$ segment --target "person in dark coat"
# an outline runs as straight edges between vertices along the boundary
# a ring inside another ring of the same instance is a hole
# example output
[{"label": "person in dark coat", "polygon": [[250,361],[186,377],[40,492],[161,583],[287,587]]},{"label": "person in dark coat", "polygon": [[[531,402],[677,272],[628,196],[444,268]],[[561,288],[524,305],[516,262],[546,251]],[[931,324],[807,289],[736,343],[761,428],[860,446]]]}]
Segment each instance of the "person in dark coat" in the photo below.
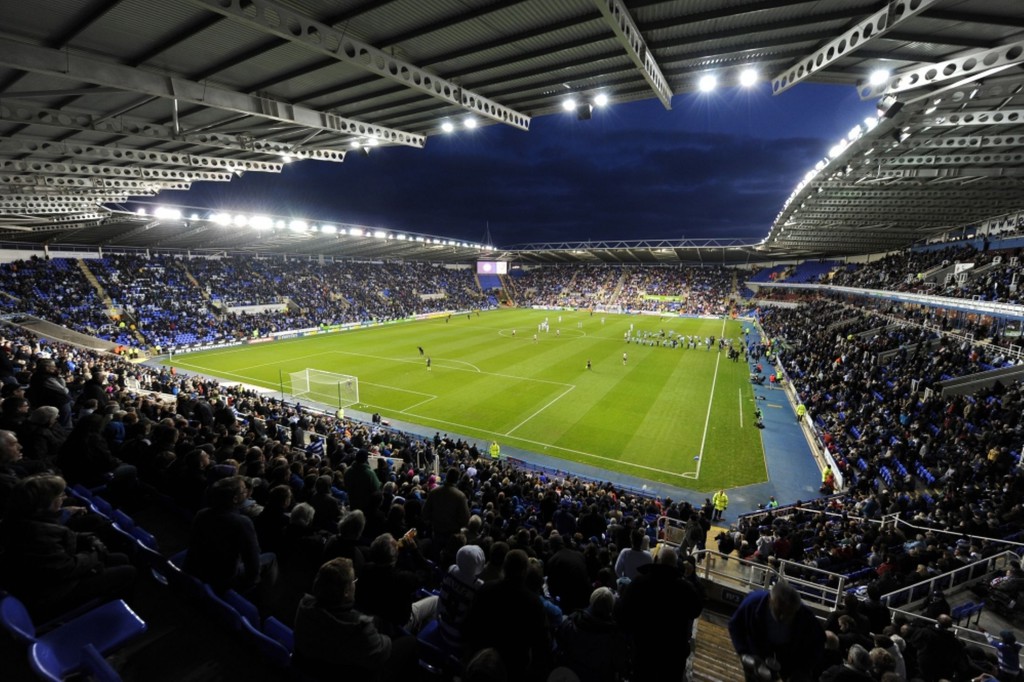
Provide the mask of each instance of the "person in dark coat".
[{"label": "person in dark coat", "polygon": [[66,483],[61,477],[50,474],[39,474],[22,479],[12,491],[7,513],[0,525],[0,549],[4,558],[0,563],[0,583],[26,605],[35,620],[47,620],[94,599],[130,598],[137,572],[126,555],[109,552],[97,537],[88,533],[76,533],[61,522],[63,516],[85,510],[62,508]]},{"label": "person in dark coat", "polygon": [[457,486],[460,476],[459,470],[452,468],[447,471],[443,485],[436,488],[428,494],[423,510],[423,519],[430,524],[432,541],[430,555],[437,557],[453,535],[459,532],[468,523],[470,512],[467,497]]},{"label": "person in dark coat", "polygon": [[355,463],[346,470],[344,477],[344,486],[349,498],[350,508],[362,510],[365,514],[371,512],[372,494],[380,490],[381,484],[376,474],[368,464],[369,454],[364,448],[357,452]]},{"label": "person in dark coat", "polygon": [[553,531],[549,538],[550,556],[545,565],[545,574],[547,578],[547,586],[551,596],[559,601],[562,611],[567,614],[588,606],[592,588],[585,557],[582,553],[565,545],[562,537]]},{"label": "person in dark coat", "polygon": [[495,648],[508,672],[508,679],[531,682],[545,680],[551,666],[551,638],[544,609],[539,596],[529,590],[524,583],[530,559],[524,550],[515,549],[508,552],[503,563],[501,580],[485,584],[478,590],[466,618],[463,630],[467,659],[484,649]]},{"label": "person in dark coat", "polygon": [[[616,619],[632,637],[633,654],[633,680],[672,679],[665,674],[676,675],[675,679],[682,680],[686,668],[680,665],[666,669],[662,658],[664,652],[671,651],[674,659],[685,662],[689,655],[693,623],[703,610],[703,597],[690,581],[683,578],[676,550],[663,545],[658,552],[654,563],[639,568],[636,576],[624,590],[618,605]],[[671,618],[651,618],[653,613],[671,613]]]},{"label": "person in dark coat", "polygon": [[238,511],[247,496],[247,488],[240,476],[232,476],[218,480],[210,487],[209,506],[197,512],[192,524],[184,570],[207,583],[218,592],[234,589],[241,593],[253,595],[259,583],[272,584],[276,579],[276,556],[271,553],[261,554],[253,521]]},{"label": "person in dark coat", "polygon": [[33,407],[48,405],[58,408],[59,413],[59,421],[63,427],[71,428],[71,406],[70,393],[65,381],[61,376],[54,360],[50,358],[42,358],[37,361],[35,369],[29,380],[29,386],[26,392],[26,397]]},{"label": "person in dark coat", "polygon": [[295,664],[302,672],[323,680],[347,679],[386,682],[415,679],[417,660],[415,638],[409,637],[394,640],[377,629],[373,618],[356,610],[356,578],[351,561],[345,558],[336,558],[322,564],[314,580],[311,594],[306,594],[299,603],[294,622]]},{"label": "person in dark coat", "polygon": [[788,583],[780,580],[769,591],[760,590],[749,593],[734,613],[729,623],[729,632],[734,647],[744,665],[744,671],[748,682],[759,680],[757,669],[763,664],[777,663],[783,680],[795,682],[809,682],[819,668],[824,649],[825,633],[812,611],[802,603],[799,593]]},{"label": "person in dark coat", "polygon": [[629,671],[629,643],[626,635],[613,617],[616,602],[615,595],[609,587],[601,587],[593,591],[588,607],[569,615],[561,624],[556,634],[559,654],[559,663],[571,669],[579,678],[580,682],[615,682],[625,677]]}]

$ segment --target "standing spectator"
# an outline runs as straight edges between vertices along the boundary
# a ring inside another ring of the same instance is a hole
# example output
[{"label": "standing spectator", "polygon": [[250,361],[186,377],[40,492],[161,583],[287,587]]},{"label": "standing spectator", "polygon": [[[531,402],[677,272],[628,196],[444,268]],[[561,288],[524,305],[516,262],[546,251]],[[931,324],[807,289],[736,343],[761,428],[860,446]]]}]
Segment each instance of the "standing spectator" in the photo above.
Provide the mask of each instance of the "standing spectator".
[{"label": "standing spectator", "polygon": [[553,531],[549,538],[549,546],[552,554],[546,563],[545,570],[548,590],[552,598],[558,600],[563,612],[567,614],[587,607],[592,589],[586,559],[582,553],[566,545],[562,537]]},{"label": "standing spectator", "polygon": [[621,583],[625,584],[635,578],[640,567],[653,563],[653,557],[646,547],[649,541],[648,537],[642,529],[634,528],[630,533],[630,546],[621,550],[615,564],[615,573]]},{"label": "standing spectator", "polygon": [[477,592],[484,583],[478,576],[483,571],[485,559],[483,549],[474,545],[465,545],[456,553],[456,563],[442,578],[436,611],[441,640],[450,651],[462,652],[464,624]]},{"label": "standing spectator", "polygon": [[458,533],[468,523],[470,515],[468,501],[465,495],[457,486],[460,476],[459,469],[452,468],[447,471],[443,485],[435,489],[428,494],[423,510],[423,519],[430,524],[432,532],[432,542],[428,556],[439,557],[453,536]]},{"label": "standing spectator", "polygon": [[769,591],[761,590],[752,592],[745,597],[729,622],[729,631],[733,645],[742,662],[747,682],[759,682],[758,669],[764,665],[777,667],[781,679],[787,682],[809,682],[819,667],[824,648],[824,631],[811,610],[803,604],[798,592],[786,582],[780,580]]},{"label": "standing spectator", "polygon": [[527,552],[519,549],[508,551],[504,561],[501,580],[486,584],[479,589],[468,614],[463,632],[469,658],[486,647],[496,649],[509,673],[508,679],[533,682],[545,679],[550,667],[552,646],[545,613],[540,598],[524,585],[529,564]]},{"label": "standing spectator", "polygon": [[1015,682],[1020,679],[1021,667],[1019,657],[1022,646],[1018,643],[1013,630],[1001,630],[998,639],[982,628],[978,628],[985,635],[987,642],[996,649],[998,658],[999,676],[1000,681]]},{"label": "standing spectator", "polygon": [[917,670],[919,676],[926,682],[937,682],[942,679],[953,679],[967,668],[967,659],[963,642],[954,634],[952,618],[948,615],[939,615],[934,625],[916,628],[908,637],[908,644],[912,646],[916,652]]},{"label": "standing spectator", "polygon": [[[699,616],[703,608],[703,597],[689,580],[685,580],[678,564],[678,555],[674,549],[664,546],[659,549],[654,563],[641,567],[636,577],[623,591],[616,619],[633,638],[633,679],[642,680],[668,679],[681,680],[685,677],[685,665],[676,665],[667,670],[661,657],[670,650],[674,659],[681,662],[688,658],[694,620]],[[666,619],[651,618],[651,614],[657,612],[671,613],[673,617]]]},{"label": "standing spectator", "polygon": [[345,490],[349,498],[350,507],[362,511],[366,514],[370,513],[373,493],[380,490],[381,484],[376,474],[368,464],[369,452],[363,448],[357,451],[355,463],[346,470],[344,477]]},{"label": "standing spectator", "polygon": [[629,673],[629,650],[627,637],[613,617],[616,601],[614,592],[609,587],[601,587],[594,590],[590,597],[589,606],[572,614],[564,620],[557,632],[558,649],[560,654],[560,662],[575,672],[581,682],[617,682]]},{"label": "standing spectator", "polygon": [[60,424],[66,428],[71,428],[71,404],[69,392],[65,381],[60,375],[55,361],[51,358],[42,358],[37,361],[35,369],[29,380],[29,387],[26,392],[26,397],[35,408],[46,405],[58,408]]}]

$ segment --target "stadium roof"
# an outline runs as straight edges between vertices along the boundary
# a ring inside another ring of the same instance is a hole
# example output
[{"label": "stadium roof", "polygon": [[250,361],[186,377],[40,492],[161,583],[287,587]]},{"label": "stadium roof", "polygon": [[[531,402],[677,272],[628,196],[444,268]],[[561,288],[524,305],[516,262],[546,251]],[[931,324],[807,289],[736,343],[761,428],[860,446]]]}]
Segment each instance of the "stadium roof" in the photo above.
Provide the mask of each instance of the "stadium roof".
[{"label": "stadium roof", "polygon": [[[50,0],[44,3],[0,0],[0,241],[268,253],[303,253],[356,258],[421,258],[466,261],[484,254],[535,262],[567,261],[662,262],[721,260],[862,253],[899,248],[931,235],[1024,208],[1024,4],[1019,0],[490,0],[368,0],[348,2],[301,0]],[[669,107],[674,94],[696,90],[701,77],[714,72],[721,82],[735,82],[742,68],[752,64],[770,76],[777,97],[802,80],[855,86],[863,99],[880,102],[881,118],[849,134],[808,176],[779,214],[764,244],[739,249],[732,243],[646,242],[537,245],[539,249],[483,253],[477,246],[407,235],[375,238],[272,224],[262,230],[225,228],[205,216],[142,216],[110,207],[198,181],[229,181],[239,173],[278,172],[289,157],[335,163],[372,145],[421,147],[447,123],[529,127],[532,117],[560,112],[567,92],[580,97],[578,116],[588,116],[589,98],[604,92],[617,102],[656,97]],[[867,80],[875,72],[890,72],[875,85]]]}]

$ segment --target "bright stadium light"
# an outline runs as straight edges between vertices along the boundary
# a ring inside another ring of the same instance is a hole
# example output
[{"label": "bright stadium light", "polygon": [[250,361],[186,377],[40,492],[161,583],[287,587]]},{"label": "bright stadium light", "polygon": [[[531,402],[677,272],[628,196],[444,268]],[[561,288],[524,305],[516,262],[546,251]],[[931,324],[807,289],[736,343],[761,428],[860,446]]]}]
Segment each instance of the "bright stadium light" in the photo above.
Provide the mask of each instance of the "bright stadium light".
[{"label": "bright stadium light", "polygon": [[321,227],[321,232],[324,234],[337,234],[337,227],[333,225],[328,224]]},{"label": "bright stadium light", "polygon": [[136,210],[136,214],[140,216],[144,216],[148,214],[145,208],[140,208]]},{"label": "bright stadium light", "polygon": [[759,79],[759,75],[756,69],[750,68],[746,68],[740,73],[739,82],[742,87],[750,87],[756,84]]},{"label": "bright stadium light", "polygon": [[375,238],[382,239],[386,239],[387,235],[386,231],[380,230],[376,230],[373,234],[374,239]]},{"label": "bright stadium light", "polygon": [[233,217],[232,222],[235,226],[240,227],[244,227],[249,224],[249,220],[248,216],[238,214]]},{"label": "bright stadium light", "polygon": [[887,82],[891,74],[890,71],[883,69],[879,69],[872,72],[869,77],[869,84],[873,86],[878,86]]},{"label": "bright stadium light", "polygon": [[308,229],[308,225],[305,221],[301,220],[292,220],[289,224],[289,229],[294,232],[299,233],[305,233]]},{"label": "bright stadium light", "polygon": [[477,127],[478,123],[476,118],[471,116],[467,116],[464,120],[464,125],[466,129],[474,129]]},{"label": "bright stadium light", "polygon": [[231,224],[231,216],[226,213],[216,213],[211,216],[211,221],[219,225],[225,226]]},{"label": "bright stadium light", "polygon": [[451,121],[445,120],[441,125],[442,131],[446,133],[451,133],[454,131],[455,127]]},{"label": "bright stadium light", "polygon": [[256,230],[264,230],[271,229],[273,225],[273,221],[269,217],[263,216],[253,216],[249,221],[249,226]]},{"label": "bright stadium light", "polygon": [[563,110],[567,112],[571,112],[575,111],[577,104],[576,99],[569,97],[562,101],[562,106]]},{"label": "bright stadium light", "polygon": [[607,94],[603,93],[597,93],[593,99],[593,104],[598,107],[603,107],[607,105],[609,101]]},{"label": "bright stadium light", "polygon": [[698,83],[698,87],[701,92],[707,93],[713,91],[717,85],[717,79],[715,75],[708,74],[701,77]]},{"label": "bright stadium light", "polygon": [[348,231],[350,235],[355,236],[362,236],[364,231],[360,228],[355,227],[351,227]]},{"label": "bright stadium light", "polygon": [[179,209],[164,207],[157,207],[154,212],[154,216],[159,219],[166,220],[177,220],[181,219],[182,215]]}]

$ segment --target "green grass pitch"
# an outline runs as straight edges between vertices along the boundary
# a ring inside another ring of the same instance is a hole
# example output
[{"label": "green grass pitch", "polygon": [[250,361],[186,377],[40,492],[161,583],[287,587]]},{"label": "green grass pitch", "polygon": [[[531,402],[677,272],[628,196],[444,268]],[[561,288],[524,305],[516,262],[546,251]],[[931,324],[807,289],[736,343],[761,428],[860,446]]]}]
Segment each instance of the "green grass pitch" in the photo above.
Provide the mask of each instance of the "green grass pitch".
[{"label": "green grass pitch", "polygon": [[[740,322],[732,321],[517,309],[441,318],[176,356],[167,364],[268,388],[289,390],[289,374],[311,368],[358,376],[360,403],[354,408],[485,441],[489,440],[570,461],[581,463],[702,492],[766,481],[767,475],[760,432],[754,425],[754,400],[746,363],[729,361],[724,351],[684,350],[624,343],[624,335],[633,324],[634,334],[645,331],[736,338],[742,335]],[[432,360],[429,372],[418,347]],[[536,332],[546,317],[550,331]]]}]

